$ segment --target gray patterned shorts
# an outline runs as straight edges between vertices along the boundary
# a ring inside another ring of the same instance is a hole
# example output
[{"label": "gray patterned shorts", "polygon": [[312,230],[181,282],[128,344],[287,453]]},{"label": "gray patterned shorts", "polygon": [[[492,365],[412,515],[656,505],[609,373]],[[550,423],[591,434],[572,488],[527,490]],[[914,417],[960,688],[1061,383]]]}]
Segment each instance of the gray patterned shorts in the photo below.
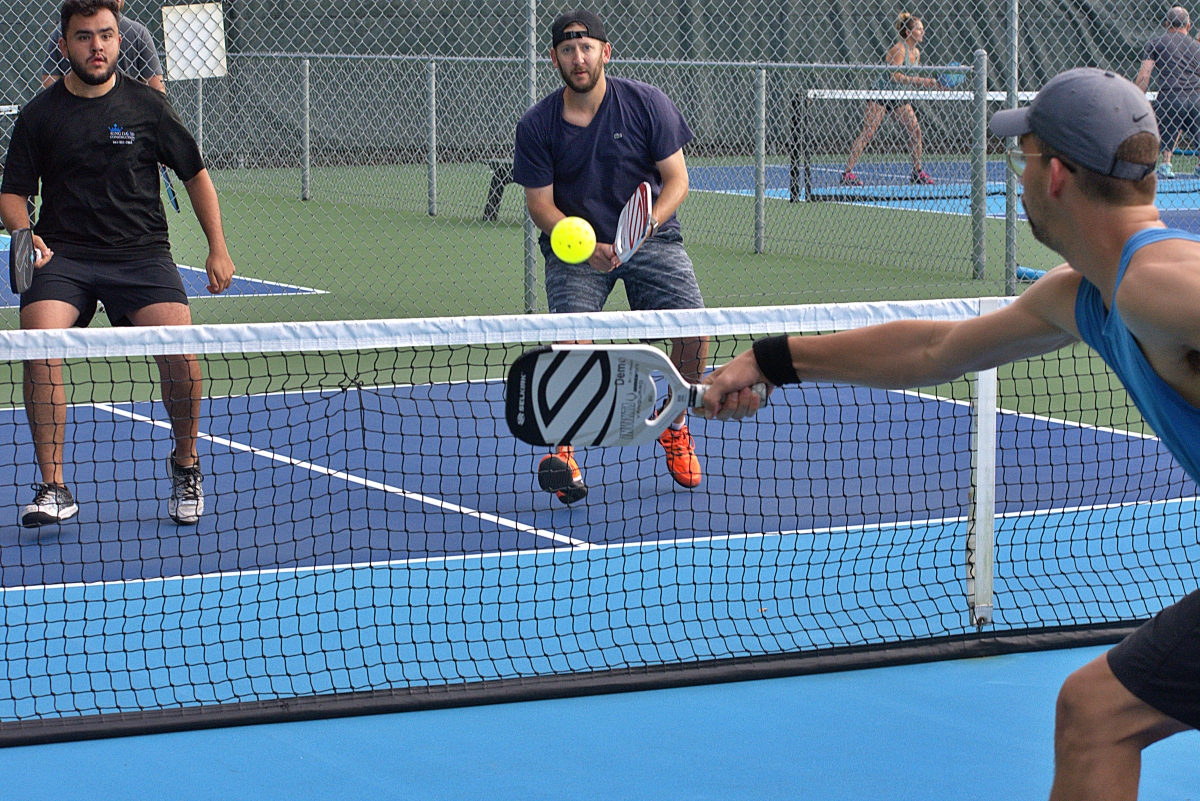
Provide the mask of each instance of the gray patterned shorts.
[{"label": "gray patterned shorts", "polygon": [[601,273],[586,263],[568,264],[556,258],[544,237],[541,245],[545,260],[545,285],[549,311],[553,313],[596,312],[602,309],[617,280],[623,280],[632,310],[654,310],[704,308],[704,304],[692,264],[684,248],[682,236],[677,232],[669,230],[647,240],[628,262],[607,273]]}]

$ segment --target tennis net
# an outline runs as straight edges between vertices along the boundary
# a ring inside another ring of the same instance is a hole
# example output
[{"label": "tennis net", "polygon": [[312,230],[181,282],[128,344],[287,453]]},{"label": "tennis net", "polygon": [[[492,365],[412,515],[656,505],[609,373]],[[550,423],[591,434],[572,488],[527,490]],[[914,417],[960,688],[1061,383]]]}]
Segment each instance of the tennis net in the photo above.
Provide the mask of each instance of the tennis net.
[{"label": "tennis net", "polygon": [[[1195,488],[1141,422],[1103,366],[1083,347],[920,392],[889,392],[818,383],[785,388],[750,422],[690,422],[705,475],[700,488],[684,490],[667,477],[659,447],[579,450],[587,499],[566,507],[538,488],[534,470],[543,453],[512,438],[504,422],[504,367],[534,344],[568,340],[632,342],[711,336],[710,363],[723,363],[761,334],[841,330],[894,319],[963,319],[1005,301],[960,300],[640,313],[0,333],[3,382],[0,548],[0,745],[669,686],[1111,641],[1196,584]],[[22,359],[64,359],[67,408],[65,479],[79,504],[79,515],[61,524],[22,530],[16,521],[37,477],[22,397]],[[177,526],[168,518],[170,422],[158,401],[153,355],[196,353],[205,378],[198,444],[207,506],[197,526]]]}]

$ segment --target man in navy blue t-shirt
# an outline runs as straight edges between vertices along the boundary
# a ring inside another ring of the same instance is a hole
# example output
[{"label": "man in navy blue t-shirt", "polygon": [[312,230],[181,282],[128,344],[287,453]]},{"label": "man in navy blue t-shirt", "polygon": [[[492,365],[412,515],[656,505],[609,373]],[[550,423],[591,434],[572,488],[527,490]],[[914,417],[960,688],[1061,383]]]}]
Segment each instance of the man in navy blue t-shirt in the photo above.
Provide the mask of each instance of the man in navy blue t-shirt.
[{"label": "man in navy blue t-shirt", "polygon": [[[604,75],[612,51],[599,17],[583,9],[563,13],[553,22],[551,60],[561,73],[566,88],[546,96],[525,114],[517,128],[513,178],[524,187],[527,206],[534,223],[541,229],[540,246],[545,258],[545,283],[550,313],[599,312],[618,279],[622,279],[633,310],[703,308],[703,302],[675,213],[688,193],[688,177],[682,149],[694,136],[676,107],[664,93],[648,84]],[[641,182],[650,183],[654,198],[651,236],[624,266],[614,255],[612,244],[621,209]],[[588,493],[572,449],[564,446],[541,460],[538,472],[540,485],[568,505],[581,499]],[[568,264],[554,256],[548,236],[557,222],[567,216],[578,216],[591,222],[599,242],[592,257],[583,264]],[[659,439],[665,450],[668,470],[677,483],[690,489],[699,485],[703,476],[683,414]],[[707,357],[707,338],[673,339],[670,357],[687,379],[698,381]]]}]

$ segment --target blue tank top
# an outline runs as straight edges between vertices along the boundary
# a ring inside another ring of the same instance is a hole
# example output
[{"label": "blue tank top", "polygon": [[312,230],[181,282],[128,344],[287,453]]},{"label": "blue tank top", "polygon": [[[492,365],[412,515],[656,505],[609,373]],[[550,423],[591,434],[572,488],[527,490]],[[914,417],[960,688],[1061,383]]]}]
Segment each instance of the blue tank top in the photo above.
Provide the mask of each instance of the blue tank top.
[{"label": "blue tank top", "polygon": [[[894,72],[886,72],[876,81],[875,88],[891,90],[901,89],[902,90],[915,88],[913,86],[895,81],[894,76]],[[912,51],[906,41],[902,41],[905,52],[905,56],[901,66],[910,66],[916,63],[916,59]]]},{"label": "blue tank top", "polygon": [[[1200,484],[1200,409],[1194,407],[1156,373],[1143,354],[1115,306],[1110,310],[1105,308],[1101,292],[1085,278],[1080,283],[1075,304],[1076,322],[1083,341],[1096,350],[1121,381],[1141,414],[1194,481]],[[1136,251],[1149,244],[1169,239],[1184,239],[1200,243],[1200,237],[1182,230],[1151,228],[1137,232],[1125,242],[1119,264],[1116,282],[1118,288],[1131,258]]]}]

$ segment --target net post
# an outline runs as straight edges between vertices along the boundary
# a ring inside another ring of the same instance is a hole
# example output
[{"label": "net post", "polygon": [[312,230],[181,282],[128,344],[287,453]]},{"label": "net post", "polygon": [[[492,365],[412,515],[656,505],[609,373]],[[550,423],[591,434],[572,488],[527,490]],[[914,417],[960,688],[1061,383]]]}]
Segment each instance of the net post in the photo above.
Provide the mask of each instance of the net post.
[{"label": "net post", "polygon": [[767,72],[765,68],[759,68],[756,73],[756,98],[757,104],[755,142],[755,187],[754,252],[759,255],[765,251],[765,187],[766,177],[765,173],[766,149],[766,106]]},{"label": "net post", "polygon": [[437,182],[436,175],[437,153],[437,110],[436,87],[436,60],[432,58],[427,62],[427,90],[428,108],[427,131],[427,183],[428,215],[432,217],[437,215]]},{"label": "net post", "polygon": [[302,69],[302,108],[303,112],[302,127],[301,201],[309,201],[311,197],[311,111],[310,88],[310,59],[304,59]]},{"label": "net post", "polygon": [[[1016,236],[1016,228],[1018,220],[1018,181],[1016,176],[1006,169],[1005,259],[1005,294],[1011,296],[1016,294],[1017,247]],[[1008,0],[1007,7],[1007,90],[1006,107],[1017,108],[1019,100],[1018,70],[1019,50],[1019,25],[1018,0]],[[1017,147],[1018,139],[1011,136],[1007,141],[1007,147]]]},{"label": "net post", "polygon": [[[997,373],[994,368],[976,373],[972,413],[972,477],[969,502],[966,549],[966,592],[971,624],[979,628],[993,624],[993,584],[994,580],[996,453]],[[978,311],[981,316],[997,309],[999,305],[997,298],[980,298]]]},{"label": "net post", "polygon": [[979,49],[974,52],[973,76],[975,111],[975,128],[972,146],[972,195],[971,208],[973,243],[973,274],[975,279],[981,280],[985,277],[986,265],[987,164],[987,126],[988,62],[986,50]]},{"label": "net post", "polygon": [[[526,206],[523,225],[524,235],[524,311],[531,314],[537,311],[536,287],[537,253],[537,230]],[[527,75],[526,85],[527,93],[527,109],[537,103],[536,48],[537,0],[528,0],[527,9],[527,43],[526,47]]]}]

